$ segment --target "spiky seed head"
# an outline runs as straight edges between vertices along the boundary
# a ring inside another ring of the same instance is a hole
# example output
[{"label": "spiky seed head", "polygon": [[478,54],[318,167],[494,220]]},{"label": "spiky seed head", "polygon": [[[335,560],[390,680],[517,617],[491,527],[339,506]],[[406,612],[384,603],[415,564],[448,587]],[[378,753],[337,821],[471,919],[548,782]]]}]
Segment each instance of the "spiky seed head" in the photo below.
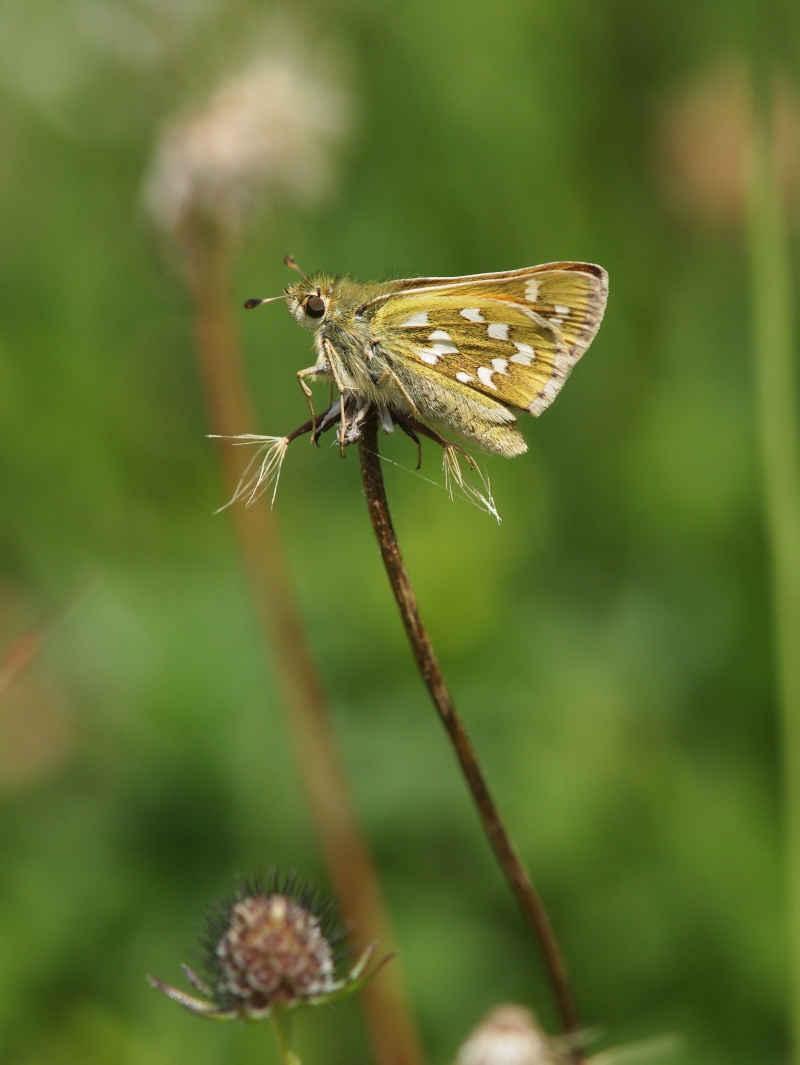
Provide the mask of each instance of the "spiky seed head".
[{"label": "spiky seed head", "polygon": [[369,945],[348,971],[337,976],[336,969],[348,951],[342,947],[346,931],[336,920],[331,903],[298,882],[294,874],[282,879],[272,870],[266,884],[259,878],[241,883],[235,893],[225,897],[206,913],[206,928],[201,940],[204,950],[200,957],[206,977],[182,965],[188,983],[203,997],[195,996],[149,975],[147,979],[152,986],[193,1013],[213,1020],[266,1019],[272,1012],[333,1003],[358,991],[393,957],[387,955],[370,968],[376,944]]},{"label": "spiky seed head", "polygon": [[248,896],[235,903],[230,910],[229,925],[216,946],[220,996],[239,1005],[243,1014],[255,1018],[263,1016],[276,1006],[291,1007],[303,1001],[331,993],[335,987],[333,949],[321,930],[319,920],[296,900],[283,894]]}]

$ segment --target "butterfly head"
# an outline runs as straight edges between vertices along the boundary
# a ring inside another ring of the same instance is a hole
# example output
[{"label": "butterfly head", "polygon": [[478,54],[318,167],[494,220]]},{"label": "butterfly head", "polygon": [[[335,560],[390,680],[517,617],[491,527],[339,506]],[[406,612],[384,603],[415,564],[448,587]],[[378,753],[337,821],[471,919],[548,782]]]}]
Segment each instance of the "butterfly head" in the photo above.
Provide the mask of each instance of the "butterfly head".
[{"label": "butterfly head", "polygon": [[329,313],[333,287],[330,279],[318,275],[303,278],[295,284],[286,289],[286,303],[291,314],[298,323],[308,329],[316,330],[324,323]]}]

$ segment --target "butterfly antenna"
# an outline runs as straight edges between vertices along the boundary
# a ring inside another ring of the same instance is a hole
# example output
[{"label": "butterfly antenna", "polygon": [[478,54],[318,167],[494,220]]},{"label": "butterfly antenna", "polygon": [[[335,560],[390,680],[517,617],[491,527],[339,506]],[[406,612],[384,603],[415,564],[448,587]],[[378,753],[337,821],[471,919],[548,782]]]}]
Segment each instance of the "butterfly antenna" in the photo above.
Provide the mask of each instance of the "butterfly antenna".
[{"label": "butterfly antenna", "polygon": [[301,276],[305,278],[307,276],[303,270],[299,266],[291,255],[285,256],[283,261],[286,266],[297,271]]},{"label": "butterfly antenna", "polygon": [[266,303],[272,302],[276,300],[284,299],[284,296],[275,296],[277,297],[263,298],[255,298],[247,299],[244,303],[244,309],[252,309]]}]

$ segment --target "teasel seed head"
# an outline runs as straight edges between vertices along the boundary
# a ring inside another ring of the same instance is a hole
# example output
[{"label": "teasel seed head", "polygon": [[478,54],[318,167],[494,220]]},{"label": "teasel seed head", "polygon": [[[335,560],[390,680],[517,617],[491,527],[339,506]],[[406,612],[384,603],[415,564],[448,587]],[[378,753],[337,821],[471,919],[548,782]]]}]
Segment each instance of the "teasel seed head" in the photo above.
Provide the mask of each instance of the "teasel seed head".
[{"label": "teasel seed head", "polygon": [[267,1014],[273,1006],[295,1006],[303,1000],[331,993],[335,985],[333,948],[320,929],[320,920],[294,899],[283,894],[249,896],[231,906],[228,927],[215,949],[219,975],[219,994],[232,1005],[238,1005],[246,1016],[256,1018]]},{"label": "teasel seed head", "polygon": [[326,1004],[356,991],[382,967],[388,956],[367,972],[367,966],[374,951],[374,943],[344,977],[336,976],[342,957],[343,932],[333,921],[331,907],[314,893],[299,886],[293,876],[280,883],[273,872],[266,887],[259,881],[244,882],[234,894],[224,898],[207,913],[201,958],[208,980],[183,965],[187,979],[205,998],[197,998],[149,976],[150,984],[194,1013],[217,1020],[244,1019],[256,1021],[270,1016],[276,1010],[292,1010],[302,1006]]}]

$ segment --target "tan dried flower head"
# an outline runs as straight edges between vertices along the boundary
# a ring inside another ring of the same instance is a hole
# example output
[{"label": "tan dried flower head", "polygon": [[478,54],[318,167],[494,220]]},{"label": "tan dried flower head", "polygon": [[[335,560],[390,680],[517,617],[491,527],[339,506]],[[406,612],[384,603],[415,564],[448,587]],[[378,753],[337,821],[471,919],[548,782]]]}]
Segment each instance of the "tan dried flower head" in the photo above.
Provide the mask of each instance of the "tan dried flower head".
[{"label": "tan dried flower head", "polygon": [[473,1031],[458,1052],[456,1065],[566,1065],[567,1059],[558,1053],[530,1010],[519,1005],[505,1004],[492,1009],[477,1028]]},{"label": "tan dried flower head", "polygon": [[587,1065],[638,1065],[645,1062],[667,1059],[677,1053],[682,1045],[675,1035],[657,1036],[643,1041],[610,1048],[586,1058],[580,1048],[591,1037],[592,1033],[580,1032],[572,1036],[550,1037],[540,1026],[533,1012],[519,1005],[507,1004],[493,1008],[460,1048],[455,1065],[571,1065],[576,1056]]},{"label": "tan dried flower head", "polygon": [[332,152],[349,126],[349,107],[343,87],[321,72],[325,65],[302,50],[287,33],[276,33],[272,51],[222,83],[205,104],[191,113],[168,122],[161,135],[145,186],[146,205],[158,225],[175,236],[190,215],[202,215],[227,226],[236,225],[253,205],[268,206],[276,200],[309,204],[327,191],[332,181]]}]

